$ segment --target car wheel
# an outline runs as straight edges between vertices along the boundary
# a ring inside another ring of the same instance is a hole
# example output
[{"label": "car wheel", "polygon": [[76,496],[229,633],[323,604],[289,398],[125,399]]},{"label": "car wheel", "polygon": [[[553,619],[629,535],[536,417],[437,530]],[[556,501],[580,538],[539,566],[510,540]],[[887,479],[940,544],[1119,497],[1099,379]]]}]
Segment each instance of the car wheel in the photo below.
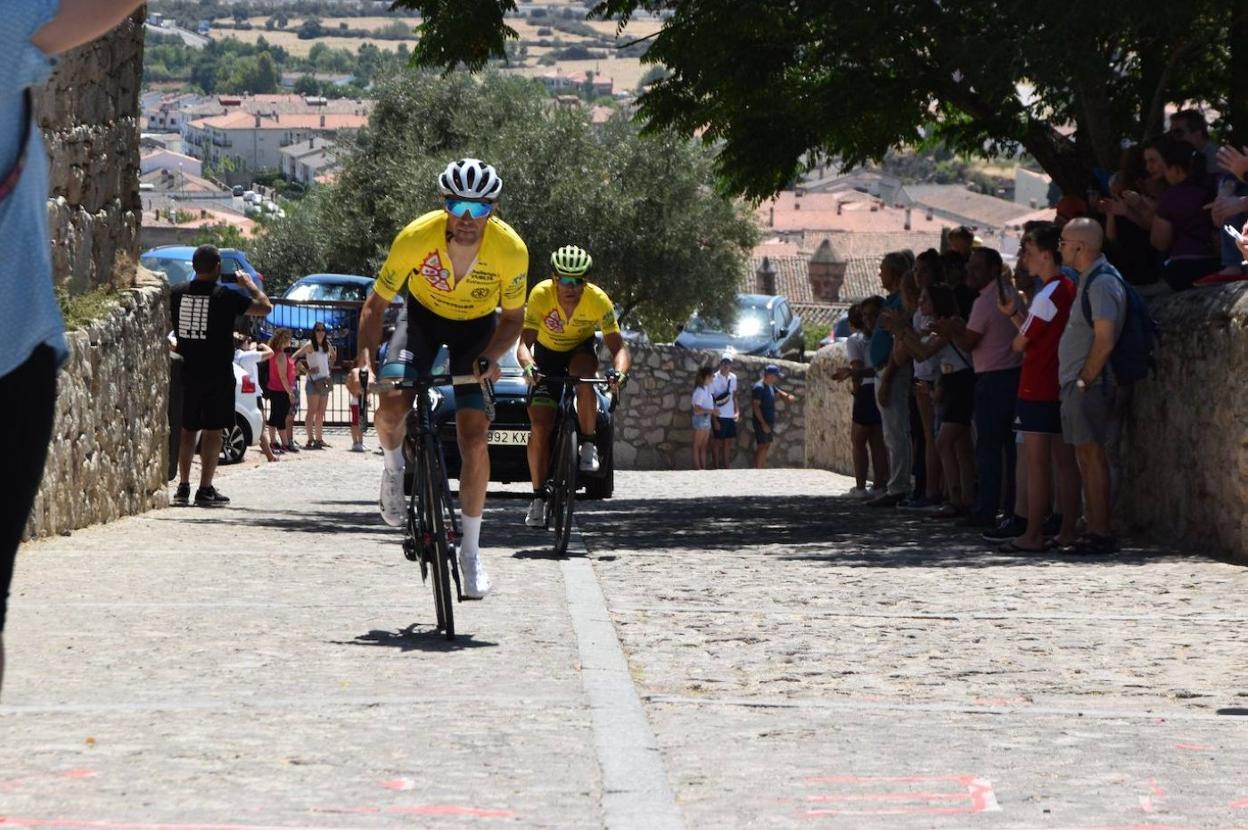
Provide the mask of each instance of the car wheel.
[{"label": "car wheel", "polygon": [[241,462],[251,441],[250,431],[248,426],[241,416],[236,415],[236,420],[232,427],[222,430],[222,447],[220,457],[220,464],[233,464]]}]

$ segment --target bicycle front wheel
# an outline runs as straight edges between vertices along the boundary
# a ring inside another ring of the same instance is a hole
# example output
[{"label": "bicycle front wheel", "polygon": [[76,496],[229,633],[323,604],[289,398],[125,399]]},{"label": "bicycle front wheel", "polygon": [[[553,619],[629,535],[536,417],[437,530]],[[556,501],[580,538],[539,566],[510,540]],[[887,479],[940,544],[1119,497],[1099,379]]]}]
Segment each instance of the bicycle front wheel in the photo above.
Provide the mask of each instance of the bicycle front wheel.
[{"label": "bicycle front wheel", "polygon": [[431,563],[432,585],[439,629],[443,630],[448,641],[455,635],[451,589],[452,578],[450,568],[451,558],[456,554],[451,540],[447,509],[449,494],[446,489],[443,469],[435,449],[431,452],[427,451],[425,457],[426,467],[425,481],[429,527],[431,534],[429,549],[433,559]]},{"label": "bicycle front wheel", "polygon": [[555,555],[564,555],[569,544],[577,483],[577,474],[579,459],[577,443],[577,431],[573,423],[567,423],[562,433],[558,450],[558,466],[556,470],[555,529]]}]

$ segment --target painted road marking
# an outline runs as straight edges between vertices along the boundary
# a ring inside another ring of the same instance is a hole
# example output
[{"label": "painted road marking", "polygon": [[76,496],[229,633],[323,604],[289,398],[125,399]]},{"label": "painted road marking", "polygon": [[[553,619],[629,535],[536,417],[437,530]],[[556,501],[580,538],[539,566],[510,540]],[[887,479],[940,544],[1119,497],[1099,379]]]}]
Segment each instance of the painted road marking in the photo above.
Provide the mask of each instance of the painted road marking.
[{"label": "painted road marking", "polygon": [[828,786],[833,792],[808,795],[805,800],[810,804],[826,804],[843,805],[807,809],[802,814],[805,819],[839,815],[936,815],[969,814],[1000,811],[990,780],[971,775],[917,776],[876,776],[834,775],[806,778],[806,784]]},{"label": "painted road marking", "polygon": [[74,780],[88,778],[98,775],[96,770],[84,768],[77,768],[67,770],[45,773],[35,774],[6,781],[0,781],[0,791],[13,791],[33,783],[68,780]]}]

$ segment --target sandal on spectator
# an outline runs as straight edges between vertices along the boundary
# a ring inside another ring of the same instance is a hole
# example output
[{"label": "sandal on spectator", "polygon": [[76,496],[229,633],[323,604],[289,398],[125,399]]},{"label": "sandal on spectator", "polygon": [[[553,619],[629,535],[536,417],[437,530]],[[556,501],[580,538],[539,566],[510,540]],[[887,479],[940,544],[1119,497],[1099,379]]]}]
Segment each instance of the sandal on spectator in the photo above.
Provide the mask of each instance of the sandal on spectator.
[{"label": "sandal on spectator", "polygon": [[1116,553],[1118,549],[1117,540],[1111,536],[1103,536],[1086,532],[1069,550],[1070,553],[1086,555],[1107,555]]},{"label": "sandal on spectator", "polygon": [[1046,540],[1042,542],[1041,547],[1037,548],[1031,548],[1023,546],[1018,543],[1018,539],[1011,539],[998,547],[998,551],[1005,553],[1043,553],[1052,550],[1055,544],[1050,540]]},{"label": "sandal on spectator", "polygon": [[936,520],[955,519],[966,515],[968,511],[964,509],[951,504],[945,504],[938,510],[929,514],[929,518]]}]

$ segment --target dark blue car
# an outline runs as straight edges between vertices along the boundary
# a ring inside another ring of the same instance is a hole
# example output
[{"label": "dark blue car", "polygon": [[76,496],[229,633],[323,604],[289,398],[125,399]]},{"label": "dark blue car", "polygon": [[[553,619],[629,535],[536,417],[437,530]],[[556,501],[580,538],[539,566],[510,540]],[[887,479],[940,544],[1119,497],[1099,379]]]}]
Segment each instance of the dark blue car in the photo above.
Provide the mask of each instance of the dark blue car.
[{"label": "dark blue car", "polygon": [[[151,271],[163,273],[172,287],[192,280],[195,276],[192,264],[192,258],[195,250],[195,246],[167,245],[148,250],[140,255],[140,264]],[[249,274],[258,287],[263,288],[264,278],[247,259],[245,252],[232,248],[220,248],[222,260],[222,282],[242,294],[246,295],[246,291],[234,281],[234,273],[241,269]]]},{"label": "dark blue car", "polygon": [[[274,310],[260,322],[257,328],[258,336],[267,340],[278,328],[289,328],[296,342],[310,339],[313,327],[318,323],[324,324],[330,341],[338,352],[339,361],[353,360],[356,350],[359,310],[371,292],[374,281],[371,277],[343,274],[313,274],[301,278],[291,285],[275,303]],[[387,338],[403,302],[401,293],[390,306],[385,318],[384,334]]]}]

